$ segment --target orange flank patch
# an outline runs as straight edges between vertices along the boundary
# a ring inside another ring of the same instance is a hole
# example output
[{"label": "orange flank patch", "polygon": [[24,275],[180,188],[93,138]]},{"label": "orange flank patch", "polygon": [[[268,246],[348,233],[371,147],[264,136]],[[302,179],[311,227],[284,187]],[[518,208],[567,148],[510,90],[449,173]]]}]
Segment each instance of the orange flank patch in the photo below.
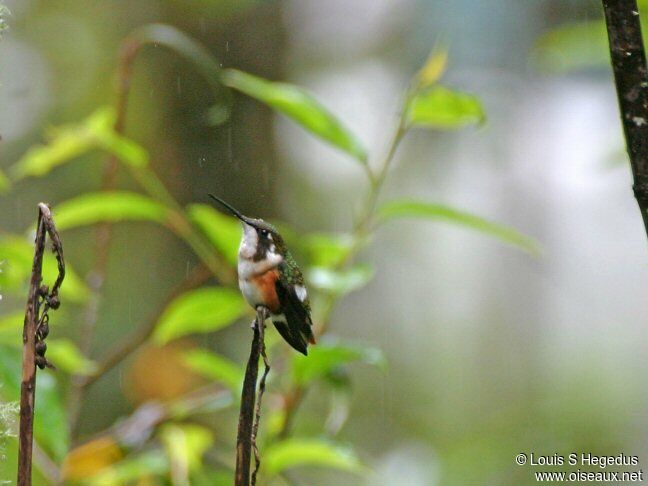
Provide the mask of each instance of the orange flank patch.
[{"label": "orange flank patch", "polygon": [[273,269],[266,272],[253,278],[254,283],[260,291],[263,297],[264,304],[271,312],[276,313],[280,312],[281,305],[277,294],[275,285],[277,280],[279,279],[279,272],[277,269]]},{"label": "orange flank patch", "polygon": [[313,345],[317,344],[316,343],[316,342],[315,338],[313,334],[312,333],[308,339],[309,343]]}]

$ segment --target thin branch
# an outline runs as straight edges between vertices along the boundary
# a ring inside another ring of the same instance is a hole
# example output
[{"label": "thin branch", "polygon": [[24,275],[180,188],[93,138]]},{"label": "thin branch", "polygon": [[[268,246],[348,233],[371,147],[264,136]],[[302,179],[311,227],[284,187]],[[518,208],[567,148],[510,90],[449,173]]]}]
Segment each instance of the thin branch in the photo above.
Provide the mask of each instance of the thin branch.
[{"label": "thin branch", "polygon": [[[86,388],[92,384],[113,368],[127,357],[141,345],[149,339],[154,331],[155,327],[166,307],[164,305],[159,307],[155,314],[146,323],[140,327],[131,335],[127,337],[106,353],[106,356],[99,362],[96,372],[89,376],[81,376],[77,377],[80,388]],[[199,287],[212,276],[208,269],[202,265],[198,265],[182,283],[175,288],[167,298],[167,302],[169,302],[186,291]]]},{"label": "thin branch", "polygon": [[[65,266],[62,245],[48,206],[39,202],[39,210],[33,263],[24,322],[23,335],[22,381],[21,386],[19,440],[18,467],[17,486],[31,486],[31,480],[33,443],[33,429],[36,383],[36,366],[43,368],[50,365],[45,357],[46,346],[44,341],[48,333],[49,309],[57,309],[60,304],[58,292],[65,275]],[[58,264],[58,276],[51,290],[46,286],[41,286],[43,257],[47,235],[49,235]]]},{"label": "thin branch", "polygon": [[648,234],[648,71],[641,30],[639,11],[636,0],[603,0],[610,51],[627,150],[631,163],[634,179],[633,191],[642,215],[647,234]]},{"label": "thin branch", "polygon": [[[335,266],[338,270],[347,267],[353,260],[362,247],[362,242],[372,229],[372,224],[377,207],[380,194],[399,146],[408,129],[406,121],[405,112],[412,95],[412,91],[410,87],[404,94],[403,107],[399,115],[396,127],[381,163],[379,164],[377,173],[370,178],[370,186],[362,213],[353,228],[353,246],[346,256]],[[284,420],[277,438],[284,439],[290,435],[295,416],[308,389],[300,385],[296,385],[284,395]],[[337,295],[329,295],[325,302],[323,311],[316,334],[320,336],[326,333],[332,312],[338,299]]]},{"label": "thin branch", "polygon": [[265,369],[259,384],[257,401],[254,422],[252,432],[252,446],[255,458],[255,467],[252,475],[251,484],[252,486],[256,485],[257,475],[261,462],[257,441],[258,431],[260,421],[261,413],[262,399],[265,391],[267,374],[269,374],[271,367],[266,352],[265,339],[264,335],[265,331],[265,320],[259,328],[261,347],[261,355],[263,359]]},{"label": "thin branch", "polygon": [[242,389],[237,439],[237,447],[235,479],[235,486],[250,486],[250,470],[255,410],[256,392],[256,386],[258,374],[258,363],[261,352],[264,347],[263,338],[263,327],[269,311],[260,305],[257,309],[257,315],[253,324],[253,338]]},{"label": "thin branch", "polygon": [[[116,114],[114,131],[119,134],[123,134],[125,130],[125,122],[134,64],[139,52],[148,44],[173,46],[174,42],[179,42],[183,46],[192,45],[169,26],[151,25],[135,29],[122,43],[118,59],[115,110]],[[155,174],[149,169],[139,169],[131,168],[131,174],[147,193],[156,198],[174,210],[174,217],[171,223],[173,231],[184,239],[201,260],[222,283],[235,283],[235,278],[222,256],[213,253],[211,249],[194,229],[178,204]],[[97,229],[95,235],[95,263],[87,278],[92,294],[88,303],[81,332],[80,349],[84,355],[88,355],[90,350],[98,316],[101,292],[104,284],[113,225],[104,222]],[[101,373],[87,379],[78,378],[72,384],[69,397],[70,421],[71,437],[75,436],[84,388],[132,352],[136,346],[121,346],[108,356],[107,360],[100,369]],[[207,78],[213,91],[229,97],[229,92],[223,89],[216,80],[219,69],[218,64],[207,51],[193,49],[182,53],[192,58],[198,68]],[[114,185],[119,166],[119,159],[111,154],[106,163],[102,180],[102,190],[110,190]],[[136,334],[136,344],[140,344],[149,337],[155,322]]]}]

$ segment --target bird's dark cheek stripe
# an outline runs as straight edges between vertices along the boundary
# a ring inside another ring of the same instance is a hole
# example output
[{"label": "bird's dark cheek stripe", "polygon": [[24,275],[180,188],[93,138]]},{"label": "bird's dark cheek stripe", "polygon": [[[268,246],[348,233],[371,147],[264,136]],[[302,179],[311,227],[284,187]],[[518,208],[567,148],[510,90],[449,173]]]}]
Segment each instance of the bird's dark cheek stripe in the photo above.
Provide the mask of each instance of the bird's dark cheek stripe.
[{"label": "bird's dark cheek stripe", "polygon": [[262,237],[258,232],[258,241],[257,245],[256,252],[253,258],[253,261],[260,261],[266,258],[268,252],[273,242],[266,238]]}]

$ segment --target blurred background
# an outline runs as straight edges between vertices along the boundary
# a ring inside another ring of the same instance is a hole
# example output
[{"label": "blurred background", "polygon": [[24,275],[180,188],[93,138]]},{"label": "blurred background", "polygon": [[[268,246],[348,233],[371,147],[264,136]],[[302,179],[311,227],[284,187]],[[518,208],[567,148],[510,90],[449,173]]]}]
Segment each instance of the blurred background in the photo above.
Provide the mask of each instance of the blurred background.
[{"label": "blurred background", "polygon": [[[6,0],[9,27],[0,43],[0,168],[7,170],[53,126],[79,122],[101,106],[114,103],[115,73],[120,42],[133,28],[152,22],[171,24],[202,42],[221,63],[256,75],[304,86],[361,138],[374,164],[386,150],[404,90],[437,42],[448,46],[449,60],[443,83],[479,96],[485,108],[487,124],[455,131],[412,130],[401,145],[381,198],[412,197],[449,204],[514,227],[541,243],[542,255],[534,257],[475,232],[440,223],[406,219],[381,227],[358,258],[373,265],[376,274],[368,285],[340,301],[331,314],[330,334],[382,350],[387,364],[384,369],[358,364],[349,368],[349,417],[335,439],[350,445],[369,471],[361,474],[308,466],[294,468],[283,480],[292,484],[453,485],[534,483],[531,468],[516,466],[514,456],[522,451],[543,454],[578,452],[637,455],[642,467],[648,459],[646,300],[646,237],[632,193],[612,79],[600,34],[601,6],[596,0],[453,0],[260,1],[194,0],[83,1]],[[135,63],[124,133],[147,149],[154,169],[180,204],[204,203],[208,191],[220,195],[247,214],[283,222],[297,234],[348,231],[361,205],[366,178],[357,163],[256,101],[236,95],[229,121],[216,127],[205,116],[214,99],[206,82],[190,65],[165,49],[145,48]],[[143,223],[115,224],[95,333],[88,354],[94,360],[156,313],[196,261],[188,247],[160,226]],[[72,443],[81,444],[130,414],[148,399],[175,396],[169,353],[142,348],[85,390]],[[35,221],[37,201],[56,204],[101,186],[103,153],[90,153],[83,160],[61,166],[46,177],[22,180],[0,198],[0,232],[22,234]],[[248,316],[231,327],[179,343],[213,348],[242,367],[249,344]],[[69,229],[62,235],[69,264],[83,277],[93,269],[94,228]],[[307,394],[293,425],[296,437],[316,434],[327,413],[329,395],[316,387]],[[232,461],[236,412],[233,407],[209,422],[218,453],[209,453],[204,462]],[[54,333],[78,342],[85,309],[72,304],[51,319],[61,323]],[[0,479],[13,481],[15,471],[11,436],[3,438]],[[560,28],[592,24],[597,37],[589,43]],[[3,296],[2,314],[23,309],[24,294]],[[137,188],[125,171],[118,172],[117,187]],[[71,380],[58,376],[60,386],[68,391]],[[181,376],[181,392],[194,386]],[[273,386],[280,387],[281,365]]]}]

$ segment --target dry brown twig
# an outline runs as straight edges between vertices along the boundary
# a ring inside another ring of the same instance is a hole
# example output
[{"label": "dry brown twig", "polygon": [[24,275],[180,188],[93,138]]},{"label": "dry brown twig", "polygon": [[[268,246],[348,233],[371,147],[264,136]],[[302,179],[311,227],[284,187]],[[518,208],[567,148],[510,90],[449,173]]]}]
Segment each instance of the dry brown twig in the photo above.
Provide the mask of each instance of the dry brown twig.
[{"label": "dry brown twig", "polygon": [[633,191],[643,218],[646,231],[648,234],[648,69],[642,35],[638,4],[636,0],[603,0],[610,52],[625,139],[634,179]]},{"label": "dry brown twig", "polygon": [[[237,447],[235,479],[235,486],[248,486],[255,483],[260,461],[256,439],[259,423],[261,402],[265,388],[265,381],[270,368],[269,362],[265,353],[264,330],[265,321],[268,316],[268,310],[260,305],[257,309],[257,315],[253,324],[253,338],[242,389],[237,439]],[[258,373],[258,361],[262,354],[265,366],[265,371],[259,385],[259,393],[257,406],[254,405],[257,401],[256,388]],[[250,467],[252,450],[254,450],[255,458],[255,469],[250,484]]]},{"label": "dry brown twig", "polygon": [[260,352],[263,359],[265,370],[259,383],[254,422],[252,430],[252,448],[254,452],[255,460],[255,468],[252,474],[251,482],[252,486],[256,485],[257,474],[261,463],[259,451],[257,443],[258,430],[260,421],[261,413],[262,399],[265,391],[266,379],[271,369],[268,357],[267,356],[265,342],[265,319],[259,327],[260,340],[261,346]]},{"label": "dry brown twig", "polygon": [[[35,242],[35,249],[23,329],[23,350],[19,437],[18,470],[17,486],[31,486],[33,439],[33,428],[36,382],[36,368],[52,367],[45,357],[46,346],[44,341],[49,332],[49,310],[58,308],[60,304],[58,292],[65,276],[65,265],[62,245],[49,208],[45,203],[38,203],[39,212]],[[52,244],[52,248],[58,262],[58,276],[51,290],[46,285],[42,285],[42,265],[46,241],[48,234]]]}]

